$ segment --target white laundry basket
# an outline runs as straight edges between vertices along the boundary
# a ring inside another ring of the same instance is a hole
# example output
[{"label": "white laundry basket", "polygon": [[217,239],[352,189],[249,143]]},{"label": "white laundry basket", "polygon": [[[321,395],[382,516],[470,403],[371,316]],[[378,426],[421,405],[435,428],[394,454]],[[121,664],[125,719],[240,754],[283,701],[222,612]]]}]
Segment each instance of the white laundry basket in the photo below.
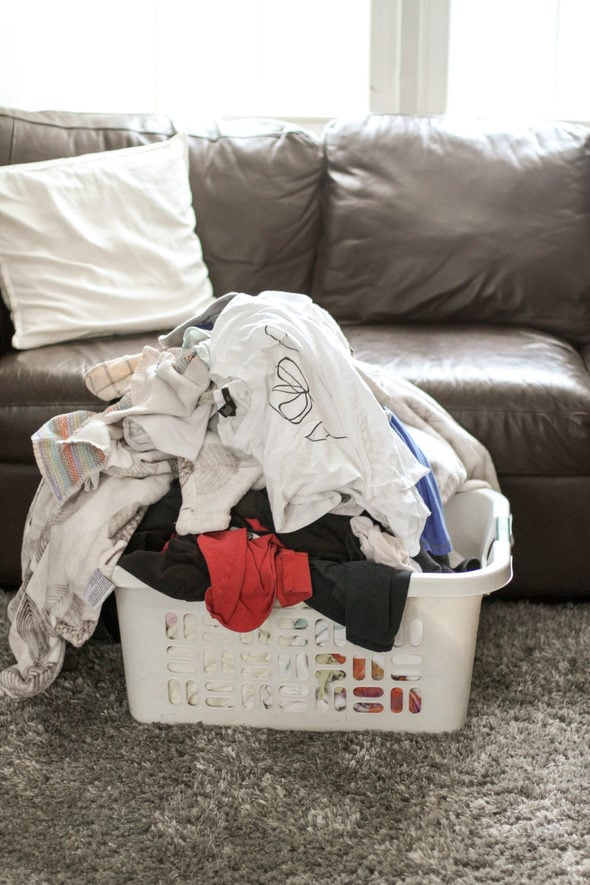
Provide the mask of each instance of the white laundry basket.
[{"label": "white laundry basket", "polygon": [[185,603],[161,594],[118,567],[114,575],[125,674],[131,715],[141,722],[204,723],[318,731],[367,730],[422,732],[442,732],[460,729],[466,718],[482,597],[507,584],[511,578],[511,520],[508,499],[495,491],[481,489],[455,494],[446,507],[446,520],[455,549],[461,558],[478,557],[483,567],[473,572],[412,575],[402,622],[392,650],[379,654],[347,642],[344,629],[305,604],[284,608],[277,606],[259,629],[245,634],[228,630],[210,617],[203,602]]}]

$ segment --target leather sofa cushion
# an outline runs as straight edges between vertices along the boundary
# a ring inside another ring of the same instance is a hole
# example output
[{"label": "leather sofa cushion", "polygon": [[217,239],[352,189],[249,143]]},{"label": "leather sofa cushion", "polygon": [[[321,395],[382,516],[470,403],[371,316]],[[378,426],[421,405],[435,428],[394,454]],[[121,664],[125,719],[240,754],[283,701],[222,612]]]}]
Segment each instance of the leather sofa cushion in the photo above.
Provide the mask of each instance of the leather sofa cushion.
[{"label": "leather sofa cushion", "polygon": [[579,353],[570,345],[550,335],[531,330],[490,327],[481,325],[465,326],[391,326],[360,325],[344,327],[344,331],[356,357],[403,376],[427,392],[452,414],[456,420],[488,448],[499,474],[564,477],[590,475],[590,378]]},{"label": "leather sofa cushion", "polygon": [[197,229],[216,296],[240,290],[254,295],[265,289],[301,292],[309,292],[321,228],[321,185],[323,170],[322,150],[318,137],[296,126],[277,121],[236,120],[212,123],[189,132],[190,176],[197,216]]},{"label": "leather sofa cushion", "polygon": [[417,118],[393,115],[372,115],[362,119],[333,121],[324,133],[327,169],[325,230],[313,283],[312,296],[342,322],[485,322],[530,327],[553,333],[576,343],[590,342],[590,140],[588,127],[549,123],[530,128],[511,126],[509,134],[477,120],[462,123],[443,118]]},{"label": "leather sofa cushion", "polygon": [[169,117],[153,114],[139,115],[78,113],[62,111],[50,111],[30,112],[0,108],[0,165],[26,163],[141,145],[168,138],[176,132]]}]

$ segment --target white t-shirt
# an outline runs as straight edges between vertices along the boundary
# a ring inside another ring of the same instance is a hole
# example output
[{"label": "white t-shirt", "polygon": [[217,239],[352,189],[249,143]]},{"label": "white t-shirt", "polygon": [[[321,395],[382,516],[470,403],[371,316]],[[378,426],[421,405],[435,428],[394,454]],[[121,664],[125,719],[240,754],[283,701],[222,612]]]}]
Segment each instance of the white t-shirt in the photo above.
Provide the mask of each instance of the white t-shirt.
[{"label": "white t-shirt", "polygon": [[226,390],[235,405],[235,414],[220,418],[217,429],[222,442],[228,447],[254,456],[261,465],[277,532],[287,532],[302,528],[329,511],[357,515],[365,509],[401,539],[412,556],[418,552],[421,533],[429,512],[414,484],[428,472],[390,427],[384,411],[355,368],[348,343],[334,319],[306,295],[268,291],[255,296],[237,294],[217,318],[210,340],[210,376],[215,385]]}]

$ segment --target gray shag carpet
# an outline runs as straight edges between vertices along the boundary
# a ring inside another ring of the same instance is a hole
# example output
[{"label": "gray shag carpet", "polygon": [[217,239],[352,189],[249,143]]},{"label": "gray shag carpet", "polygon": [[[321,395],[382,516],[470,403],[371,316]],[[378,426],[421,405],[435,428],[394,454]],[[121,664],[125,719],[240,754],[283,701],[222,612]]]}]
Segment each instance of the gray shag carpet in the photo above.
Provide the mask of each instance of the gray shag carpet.
[{"label": "gray shag carpet", "polygon": [[[371,883],[544,883],[590,883],[590,603],[548,605],[489,599],[483,603],[467,725],[455,734],[307,733],[204,726],[138,724],[128,714],[120,646],[94,640],[78,650],[69,649],[61,676],[44,695],[25,701],[0,699],[0,882],[4,885],[54,885],[58,883],[151,883],[335,885]],[[6,595],[0,592],[0,665],[13,661],[7,642]]]}]

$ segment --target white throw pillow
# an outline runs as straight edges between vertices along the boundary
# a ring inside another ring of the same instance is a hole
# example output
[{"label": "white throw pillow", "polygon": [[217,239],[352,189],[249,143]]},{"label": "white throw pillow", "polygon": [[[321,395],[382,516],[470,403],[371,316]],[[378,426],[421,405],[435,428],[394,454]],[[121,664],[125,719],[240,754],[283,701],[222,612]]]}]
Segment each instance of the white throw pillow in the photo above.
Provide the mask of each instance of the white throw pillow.
[{"label": "white throw pillow", "polygon": [[0,167],[0,287],[15,328],[13,347],[23,349],[80,338],[170,329],[208,306],[213,301],[212,288],[195,228],[196,223],[188,174],[188,140],[183,133],[164,141],[142,146],[53,160]]}]

